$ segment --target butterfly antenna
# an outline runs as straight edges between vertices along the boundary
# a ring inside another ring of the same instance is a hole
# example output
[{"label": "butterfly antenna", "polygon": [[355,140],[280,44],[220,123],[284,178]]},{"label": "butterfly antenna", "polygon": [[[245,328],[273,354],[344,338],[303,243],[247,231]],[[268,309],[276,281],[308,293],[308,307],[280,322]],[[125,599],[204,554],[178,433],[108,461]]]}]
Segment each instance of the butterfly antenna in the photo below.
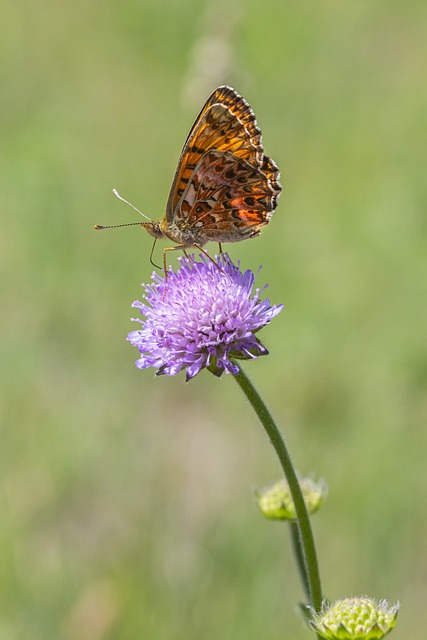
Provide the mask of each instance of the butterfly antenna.
[{"label": "butterfly antenna", "polygon": [[[130,226],[134,226],[144,224],[139,222],[133,222],[131,223],[126,223],[114,225],[94,225],[94,229],[96,230],[109,229]],[[116,189],[113,189],[113,194],[120,200],[127,204],[145,218],[151,222],[151,219],[146,216],[138,209],[131,203],[125,199],[118,193]]]},{"label": "butterfly antenna", "polygon": [[144,214],[135,206],[131,203],[125,199],[118,193],[116,189],[113,189],[113,194],[120,200],[125,203],[137,212],[142,216],[148,220],[151,221],[151,219]]},{"label": "butterfly antenna", "polygon": [[126,223],[114,225],[94,225],[94,229],[97,230],[110,229],[122,227],[130,226],[134,226],[138,225],[139,226],[143,223],[137,222],[134,222],[130,223]]}]

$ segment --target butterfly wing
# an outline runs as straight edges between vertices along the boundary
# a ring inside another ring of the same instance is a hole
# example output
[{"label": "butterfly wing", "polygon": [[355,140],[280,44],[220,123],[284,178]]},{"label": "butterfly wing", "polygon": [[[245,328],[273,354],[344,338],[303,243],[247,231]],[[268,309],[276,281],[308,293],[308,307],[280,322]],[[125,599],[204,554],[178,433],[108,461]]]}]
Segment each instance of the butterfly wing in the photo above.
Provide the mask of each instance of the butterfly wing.
[{"label": "butterfly wing", "polygon": [[[166,221],[171,222],[175,219],[177,206],[187,188],[193,173],[203,155],[210,150],[229,152],[238,158],[247,162],[257,168],[261,168],[268,160],[264,156],[261,138],[261,132],[257,125],[255,116],[249,104],[233,89],[227,86],[221,86],[213,92],[201,110],[185,142],[179,161],[178,166],[170,192],[166,209]],[[278,195],[280,191],[277,167],[271,165],[268,171],[275,182],[275,189]]]},{"label": "butterfly wing", "polygon": [[265,157],[261,167],[257,167],[227,151],[210,150],[203,155],[196,166],[176,208],[175,224],[189,241],[202,245],[208,241],[225,242],[233,242],[260,234],[260,228],[268,223],[275,208],[280,188],[278,181],[278,168],[271,159]]}]

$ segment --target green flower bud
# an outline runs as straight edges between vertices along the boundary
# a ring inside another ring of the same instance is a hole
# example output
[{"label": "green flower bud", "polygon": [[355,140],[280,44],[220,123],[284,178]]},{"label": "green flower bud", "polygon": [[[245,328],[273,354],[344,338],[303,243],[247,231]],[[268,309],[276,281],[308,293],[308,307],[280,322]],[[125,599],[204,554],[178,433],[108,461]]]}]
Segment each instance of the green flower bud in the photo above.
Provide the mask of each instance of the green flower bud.
[{"label": "green flower bud", "polygon": [[[267,519],[284,520],[296,520],[296,514],[294,505],[288,483],[284,480],[280,480],[269,488],[256,494],[258,505],[262,513]],[[312,478],[300,479],[300,486],[309,515],[318,510],[325,498],[327,493],[327,487],[324,481],[315,482]]]},{"label": "green flower bud", "polygon": [[310,607],[311,615],[310,625],[315,632],[327,640],[379,640],[392,630],[395,624],[400,604],[390,605],[385,599],[378,602],[365,596],[358,598],[349,598],[337,601],[330,606],[325,601],[319,614],[317,613]]}]

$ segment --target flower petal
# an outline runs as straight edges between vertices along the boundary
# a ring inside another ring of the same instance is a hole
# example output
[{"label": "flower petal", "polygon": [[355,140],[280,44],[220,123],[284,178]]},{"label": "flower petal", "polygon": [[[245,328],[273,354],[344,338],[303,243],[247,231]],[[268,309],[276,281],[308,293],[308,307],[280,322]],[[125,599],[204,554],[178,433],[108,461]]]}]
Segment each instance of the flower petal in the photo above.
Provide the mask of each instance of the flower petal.
[{"label": "flower petal", "polygon": [[240,264],[234,265],[227,254],[221,254],[217,258],[217,265],[203,255],[197,260],[192,256],[180,258],[180,268],[175,272],[170,269],[166,278],[153,272],[151,284],[143,285],[145,290],[142,300],[137,300],[131,305],[142,313],[143,319],[132,319],[140,323],[140,328],[129,333],[127,338],[141,353],[135,365],[140,368],[156,367],[158,375],[175,375],[185,368],[188,381],[206,367],[216,375],[238,372],[238,367],[230,362],[230,357],[253,358],[269,353],[254,335],[283,309],[283,305],[271,306],[268,299],[262,301],[259,296],[266,287],[253,291],[255,277],[251,269],[241,273]]}]

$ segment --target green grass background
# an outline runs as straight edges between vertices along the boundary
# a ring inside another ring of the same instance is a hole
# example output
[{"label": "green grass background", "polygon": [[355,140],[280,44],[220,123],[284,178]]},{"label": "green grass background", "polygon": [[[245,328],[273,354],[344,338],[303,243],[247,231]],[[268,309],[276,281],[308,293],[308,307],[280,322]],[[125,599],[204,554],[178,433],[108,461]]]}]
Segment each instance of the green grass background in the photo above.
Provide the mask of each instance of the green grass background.
[{"label": "green grass background", "polygon": [[133,221],[139,217],[111,196],[113,186],[151,217],[162,217],[177,158],[194,117],[213,88],[227,81],[250,101],[262,128],[265,147],[282,169],[284,191],[273,220],[260,239],[228,246],[232,257],[249,269],[264,265],[258,284],[269,281],[269,298],[287,308],[263,333],[271,354],[245,367],[280,423],[300,473],[325,477],[330,487],[329,499],[313,520],[325,593],[331,599],[362,593],[402,603],[394,638],[425,638],[427,585],[426,279],[427,3],[377,0],[269,1],[53,1],[6,0],[1,7],[0,267],[1,271],[0,640],[126,640],[301,639],[310,637],[295,608],[303,600],[285,526],[262,521],[253,502],[253,489],[280,478],[280,469],[264,434],[230,375],[218,380],[204,372],[190,383],[135,369],[136,350],[126,343],[132,301],[140,294],[140,282],[149,280],[151,238],[137,228],[95,234],[91,225]]}]

